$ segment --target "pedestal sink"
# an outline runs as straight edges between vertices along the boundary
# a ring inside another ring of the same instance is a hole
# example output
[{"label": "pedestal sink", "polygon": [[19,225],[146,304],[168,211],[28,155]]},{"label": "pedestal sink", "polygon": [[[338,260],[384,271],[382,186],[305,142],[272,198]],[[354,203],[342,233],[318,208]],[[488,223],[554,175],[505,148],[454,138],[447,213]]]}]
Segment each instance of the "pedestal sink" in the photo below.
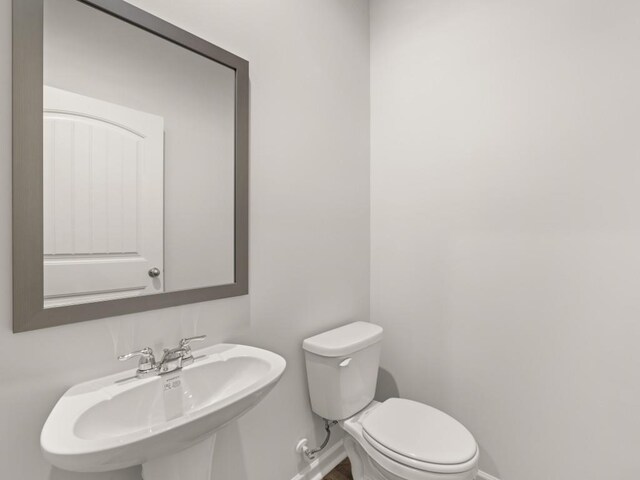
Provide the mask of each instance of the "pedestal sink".
[{"label": "pedestal sink", "polygon": [[50,414],[42,430],[41,445],[45,456],[53,465],[66,470],[85,472],[104,472],[142,464],[144,480],[211,480],[211,467],[216,431],[252,408],[270,391],[280,378],[286,366],[285,360],[275,353],[252,347],[228,344],[221,344],[194,352],[195,362],[179,371],[164,375],[140,379],[134,377],[134,371],[124,372],[74,386],[63,395]]}]

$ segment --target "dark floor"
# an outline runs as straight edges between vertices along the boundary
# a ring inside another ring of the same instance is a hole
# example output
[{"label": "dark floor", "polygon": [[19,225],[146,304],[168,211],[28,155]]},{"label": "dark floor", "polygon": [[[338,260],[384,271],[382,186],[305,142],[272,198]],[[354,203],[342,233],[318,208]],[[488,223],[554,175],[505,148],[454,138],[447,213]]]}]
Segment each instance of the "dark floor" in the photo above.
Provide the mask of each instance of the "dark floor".
[{"label": "dark floor", "polygon": [[324,480],[353,480],[351,472],[351,466],[348,458],[339,464],[330,472],[324,478]]}]

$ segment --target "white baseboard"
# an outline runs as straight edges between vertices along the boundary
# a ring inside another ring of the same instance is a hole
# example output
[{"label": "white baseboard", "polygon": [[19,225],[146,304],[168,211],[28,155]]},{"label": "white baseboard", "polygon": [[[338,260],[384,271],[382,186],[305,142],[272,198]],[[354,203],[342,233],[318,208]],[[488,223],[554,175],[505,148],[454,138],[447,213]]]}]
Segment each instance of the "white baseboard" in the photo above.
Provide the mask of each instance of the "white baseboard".
[{"label": "white baseboard", "polygon": [[313,461],[294,477],[292,480],[320,480],[326,475],[347,456],[346,451],[343,445],[343,441],[342,439],[324,452],[316,459]]},{"label": "white baseboard", "polygon": [[[347,456],[342,439],[335,444],[324,452],[315,460],[307,466],[300,472],[294,476],[292,480],[320,480],[325,476]],[[484,472],[479,471],[475,480],[499,480],[498,478]]]},{"label": "white baseboard", "polygon": [[499,480],[498,478],[491,475],[487,473],[480,471],[479,471],[477,475],[476,480]]}]

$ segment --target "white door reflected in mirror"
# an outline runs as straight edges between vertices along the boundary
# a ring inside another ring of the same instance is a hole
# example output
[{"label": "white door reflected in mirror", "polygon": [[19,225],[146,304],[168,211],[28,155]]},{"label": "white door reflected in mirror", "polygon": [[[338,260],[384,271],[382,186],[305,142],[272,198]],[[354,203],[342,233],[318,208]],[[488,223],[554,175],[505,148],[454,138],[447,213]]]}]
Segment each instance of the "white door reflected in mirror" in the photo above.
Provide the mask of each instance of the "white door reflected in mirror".
[{"label": "white door reflected in mirror", "polygon": [[[163,284],[160,274],[163,266],[163,194],[164,118],[56,88],[44,87],[44,299],[46,307],[113,299],[162,292]],[[157,268],[158,275],[150,276],[147,272]]]}]

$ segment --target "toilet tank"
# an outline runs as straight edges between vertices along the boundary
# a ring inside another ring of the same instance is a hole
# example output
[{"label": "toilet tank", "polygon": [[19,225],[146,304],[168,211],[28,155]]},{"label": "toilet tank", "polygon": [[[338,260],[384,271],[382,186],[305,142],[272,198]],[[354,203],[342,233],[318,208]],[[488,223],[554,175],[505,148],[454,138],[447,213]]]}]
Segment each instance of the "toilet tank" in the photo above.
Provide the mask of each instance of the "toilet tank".
[{"label": "toilet tank", "polygon": [[376,387],[383,329],[379,326],[366,322],[355,322],[306,339],[303,343],[305,355],[308,384],[312,409],[320,417],[330,420],[340,420],[348,418],[364,408],[373,400]]}]

